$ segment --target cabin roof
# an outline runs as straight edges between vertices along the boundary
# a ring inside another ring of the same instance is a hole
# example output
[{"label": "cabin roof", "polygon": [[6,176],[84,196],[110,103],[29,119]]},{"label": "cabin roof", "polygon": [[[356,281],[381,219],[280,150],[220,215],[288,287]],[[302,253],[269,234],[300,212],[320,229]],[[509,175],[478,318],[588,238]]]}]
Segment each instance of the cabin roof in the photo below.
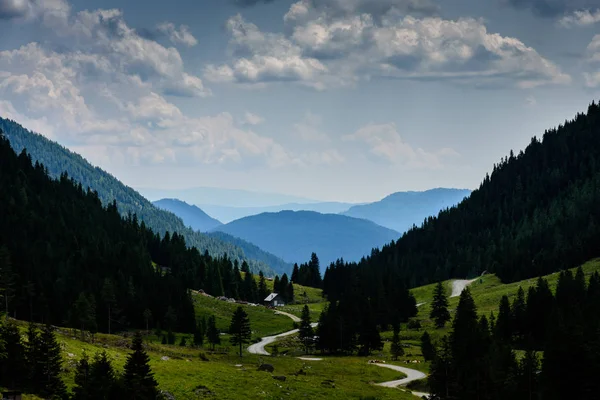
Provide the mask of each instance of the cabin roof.
[{"label": "cabin roof", "polygon": [[276,293],[272,293],[264,299],[264,301],[269,302],[276,298],[279,295]]}]

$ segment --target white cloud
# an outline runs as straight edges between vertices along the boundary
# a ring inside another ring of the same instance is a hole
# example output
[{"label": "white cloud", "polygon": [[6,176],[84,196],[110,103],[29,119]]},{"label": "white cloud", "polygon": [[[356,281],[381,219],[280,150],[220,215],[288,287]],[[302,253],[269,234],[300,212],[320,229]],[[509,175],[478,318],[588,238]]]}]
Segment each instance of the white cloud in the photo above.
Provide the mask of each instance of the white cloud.
[{"label": "white cloud", "polygon": [[593,88],[600,86],[600,34],[596,34],[593,38],[587,47],[586,52],[586,63],[591,70],[591,71],[582,73],[584,78],[586,86]]},{"label": "white cloud", "polygon": [[304,141],[309,142],[320,142],[324,143],[331,142],[329,138],[326,134],[321,131],[322,120],[320,116],[312,113],[311,112],[307,112],[302,120],[294,125],[294,135]]},{"label": "white cloud", "polygon": [[600,8],[594,11],[590,10],[579,10],[575,11],[571,14],[566,15],[561,18],[558,22],[562,27],[569,28],[575,26],[587,26],[595,24],[600,22]]},{"label": "white cloud", "polygon": [[370,124],[363,127],[354,133],[344,137],[345,141],[357,142],[362,143],[368,147],[369,155],[374,159],[387,162],[391,164],[403,166],[410,168],[416,168],[437,169],[442,168],[444,159],[448,157],[455,157],[460,155],[454,150],[449,148],[443,148],[431,153],[421,148],[415,148],[404,141],[399,133],[395,124],[391,123],[386,124]]},{"label": "white cloud", "polygon": [[533,96],[528,96],[525,100],[527,106],[532,107],[536,106],[537,104],[537,99]]},{"label": "white cloud", "polygon": [[227,26],[230,34],[231,62],[223,65],[208,65],[204,77],[215,82],[244,83],[294,82],[319,89],[335,86],[355,84],[359,80],[375,76],[399,79],[440,80],[451,80],[467,83],[513,83],[518,87],[527,88],[548,84],[565,84],[570,82],[570,76],[562,72],[560,68],[517,39],[488,32],[482,21],[470,18],[448,20],[437,17],[414,18],[398,12],[400,3],[405,7],[417,2],[388,0],[376,7],[363,0],[344,1],[328,0],[323,3],[310,0],[300,0],[292,6],[284,18],[287,24],[287,34],[264,33],[238,15],[229,20]]},{"label": "white cloud", "polygon": [[197,45],[198,41],[192,34],[189,27],[186,25],[180,25],[178,30],[174,23],[164,22],[166,23],[159,24],[157,28],[159,32],[164,34],[175,44],[183,44],[190,47]]},{"label": "white cloud", "polygon": [[259,125],[265,122],[264,118],[258,115],[254,114],[250,112],[246,112],[244,116],[244,123],[248,125],[253,125],[251,126]]}]

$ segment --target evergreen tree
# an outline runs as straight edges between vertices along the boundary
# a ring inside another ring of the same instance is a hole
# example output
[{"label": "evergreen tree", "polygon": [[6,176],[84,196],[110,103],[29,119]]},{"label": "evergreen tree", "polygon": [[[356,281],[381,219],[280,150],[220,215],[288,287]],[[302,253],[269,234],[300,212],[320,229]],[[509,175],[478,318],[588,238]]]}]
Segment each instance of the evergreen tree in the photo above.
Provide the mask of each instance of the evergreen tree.
[{"label": "evergreen tree", "polygon": [[111,329],[112,311],[116,304],[116,299],[114,286],[110,278],[106,278],[103,283],[102,290],[102,299],[107,309],[108,314],[107,317],[107,323],[108,333],[111,334]]},{"label": "evergreen tree", "polygon": [[314,336],[314,332],[311,323],[310,311],[307,305],[304,305],[301,316],[301,319],[298,336],[303,345],[306,354],[308,354],[311,347]]},{"label": "evergreen tree", "polygon": [[287,274],[283,274],[283,275],[279,283],[279,287],[276,290],[276,291],[286,303],[290,302],[292,300],[287,297],[288,295],[288,290],[289,280]]},{"label": "evergreen tree", "polygon": [[525,301],[525,297],[524,290],[520,286],[517,292],[517,296],[514,301],[512,307],[511,311],[513,328],[515,335],[520,342],[522,342],[525,336],[527,328],[527,313]]},{"label": "evergreen tree", "polygon": [[427,379],[431,394],[433,399],[449,399],[454,398],[461,399],[460,395],[457,396],[456,379],[453,362],[451,343],[447,336],[443,336],[440,348],[430,367],[430,373]]},{"label": "evergreen tree", "polygon": [[15,295],[15,274],[13,271],[9,253],[7,248],[4,246],[0,246],[0,294],[3,298],[4,307],[4,312],[9,316],[9,306]]},{"label": "evergreen tree", "polygon": [[535,352],[527,349],[524,356],[519,363],[519,372],[517,380],[517,399],[530,400],[539,398],[539,391],[538,387],[539,383],[538,375],[539,371],[539,360]]},{"label": "evergreen tree", "polygon": [[511,343],[513,323],[510,304],[509,301],[508,296],[504,295],[501,299],[499,309],[499,313],[497,318],[495,322],[495,331],[494,333],[495,339],[501,342],[509,344]]},{"label": "evergreen tree", "polygon": [[90,384],[93,391],[91,398],[95,400],[110,400],[118,397],[119,387],[117,379],[112,364],[105,351],[101,351],[95,355],[90,367]]},{"label": "evergreen tree", "polygon": [[204,343],[205,330],[206,328],[205,327],[206,323],[204,317],[201,320],[197,321],[196,328],[194,332],[193,342],[194,346],[198,347],[202,347]]},{"label": "evergreen tree", "polygon": [[27,367],[27,377],[26,381],[31,389],[34,391],[38,390],[41,377],[40,362],[41,364],[39,332],[36,325],[32,322],[30,322],[26,333],[27,339],[24,345],[24,354]]},{"label": "evergreen tree", "polygon": [[427,331],[425,331],[421,337],[421,348],[422,354],[425,360],[428,361],[432,361],[435,359],[436,353],[435,347],[433,345],[431,341],[431,337]]},{"label": "evergreen tree", "polygon": [[393,335],[391,345],[391,351],[392,359],[396,361],[400,357],[404,355],[404,349],[400,340],[400,329],[399,325],[394,325],[393,330]]},{"label": "evergreen tree", "polygon": [[211,344],[213,352],[215,350],[215,346],[221,344],[220,338],[220,334],[216,326],[216,320],[214,315],[210,315],[207,321],[206,335],[209,342]]},{"label": "evergreen tree", "polygon": [[158,385],[156,381],[149,365],[149,357],[143,348],[143,340],[141,332],[137,331],[134,335],[131,348],[132,352],[128,357],[124,367],[123,384],[126,394],[126,398],[134,400],[155,400],[158,393],[157,387]]},{"label": "evergreen tree", "polygon": [[150,309],[146,308],[144,311],[143,315],[146,326],[146,331],[148,334],[149,330],[149,323],[152,319],[152,313]]},{"label": "evergreen tree", "polygon": [[262,271],[260,271],[259,274],[258,295],[258,302],[260,305],[269,294],[268,289],[266,283],[265,277]]},{"label": "evergreen tree", "polygon": [[242,346],[245,344],[250,343],[251,337],[251,331],[250,322],[249,318],[247,314],[240,305],[233,314],[229,329],[230,339],[230,343],[234,346],[239,345],[239,356],[242,357]]},{"label": "evergreen tree", "polygon": [[181,337],[180,341],[179,346],[184,347],[188,346],[187,345],[187,340],[185,336],[181,336]]},{"label": "evergreen tree", "polygon": [[60,347],[58,343],[52,326],[46,324],[43,328],[39,336],[38,355],[39,380],[37,383],[39,386],[39,394],[44,397],[55,399],[66,399],[68,398],[65,384],[60,377],[62,369],[62,359]]},{"label": "evergreen tree", "polygon": [[434,291],[434,295],[431,307],[430,317],[435,321],[436,327],[440,328],[444,327],[446,323],[450,320],[450,314],[448,310],[448,301],[446,293],[442,282],[438,282]]},{"label": "evergreen tree", "polygon": [[[360,355],[366,356],[370,355],[373,350],[383,350],[383,342],[381,341],[381,337],[373,318],[372,313],[370,310],[363,315],[358,338],[359,352]],[[348,347],[343,344],[342,343],[343,348]],[[348,328],[349,333],[353,331]],[[342,320],[346,322],[346,319]]]},{"label": "evergreen tree", "polygon": [[91,394],[93,390],[91,386],[90,379],[90,367],[89,358],[85,352],[84,352],[81,358],[77,363],[76,366],[74,379],[75,385],[73,389],[73,400],[87,400],[91,399]]},{"label": "evergreen tree", "polygon": [[295,263],[293,269],[292,275],[291,276],[291,280],[292,282],[300,284],[299,280],[299,268],[297,263]]},{"label": "evergreen tree", "polygon": [[15,323],[11,320],[5,319],[4,324],[0,318],[0,386],[12,388],[17,388],[22,386],[27,375],[27,368],[25,361],[24,347],[21,339],[21,335],[19,330]]}]

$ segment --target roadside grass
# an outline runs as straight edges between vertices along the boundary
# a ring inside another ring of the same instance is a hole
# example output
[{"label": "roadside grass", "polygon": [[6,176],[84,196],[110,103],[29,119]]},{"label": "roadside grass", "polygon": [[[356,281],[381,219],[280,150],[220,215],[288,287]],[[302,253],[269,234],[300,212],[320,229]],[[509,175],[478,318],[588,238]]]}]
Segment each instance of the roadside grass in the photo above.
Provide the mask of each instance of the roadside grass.
[{"label": "roadside grass", "polygon": [[284,315],[275,314],[275,311],[262,306],[253,306],[227,302],[199,294],[195,294],[193,297],[197,317],[204,317],[208,318],[211,314],[215,316],[217,328],[224,332],[228,331],[232,316],[237,307],[241,306],[247,313],[249,317],[251,325],[253,339],[256,340],[265,336],[269,336],[285,332],[293,329],[293,321],[288,317]]},{"label": "roadside grass", "polygon": [[[211,353],[206,347],[198,349],[189,347],[169,346],[147,343],[147,351],[150,358],[150,364],[160,388],[170,393],[177,399],[289,399],[341,399],[371,397],[383,400],[392,399],[415,399],[410,394],[397,390],[376,386],[375,383],[399,379],[402,373],[369,365],[364,357],[328,357],[321,361],[305,361],[286,356],[273,357],[245,354],[241,359],[232,352],[228,354]],[[100,351],[106,351],[116,370],[121,373],[129,351],[130,338],[115,335],[97,334],[94,343],[80,341],[72,329],[58,329],[57,338],[61,346],[64,360],[63,378],[69,388],[73,388],[76,363],[84,352],[91,356]],[[275,369],[273,374],[256,370],[260,363],[271,363]],[[38,397],[26,394],[23,398],[27,400],[38,400]],[[272,376],[286,376],[285,382],[275,380]],[[26,323],[21,323],[21,329],[26,330]],[[294,375],[301,370],[307,375]]]}]

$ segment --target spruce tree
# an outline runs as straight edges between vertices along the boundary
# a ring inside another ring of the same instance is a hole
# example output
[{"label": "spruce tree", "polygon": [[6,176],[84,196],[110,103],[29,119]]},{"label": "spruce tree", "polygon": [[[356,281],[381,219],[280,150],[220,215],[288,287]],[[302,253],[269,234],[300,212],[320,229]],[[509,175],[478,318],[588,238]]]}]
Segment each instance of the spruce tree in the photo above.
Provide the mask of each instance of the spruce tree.
[{"label": "spruce tree", "polygon": [[66,399],[68,398],[65,384],[60,377],[62,369],[62,358],[60,346],[57,341],[52,325],[46,324],[43,328],[39,336],[39,356],[38,360],[39,372],[39,394],[44,397],[54,399]]},{"label": "spruce tree", "polygon": [[244,344],[250,343],[251,337],[251,332],[250,321],[248,315],[240,305],[233,314],[229,329],[230,339],[230,343],[234,346],[239,345],[239,356],[242,357],[243,353],[242,348]]},{"label": "spruce tree", "polygon": [[21,338],[21,334],[16,324],[11,320],[6,319],[3,324],[0,319],[0,351],[5,356],[0,358],[0,386],[12,388],[22,387],[24,381],[27,377],[27,373],[28,369],[26,364],[25,351]]},{"label": "spruce tree", "polygon": [[404,349],[400,340],[400,329],[399,325],[395,324],[393,328],[393,335],[391,345],[391,351],[392,359],[396,361],[400,357],[404,355]]},{"label": "spruce tree", "polygon": [[293,269],[293,271],[291,277],[291,281],[297,284],[301,284],[299,281],[299,268],[297,263],[295,263]]},{"label": "spruce tree", "polygon": [[303,345],[306,354],[308,354],[310,349],[312,346],[312,341],[314,337],[314,332],[311,323],[310,311],[307,305],[305,305],[302,310],[301,319],[299,330],[299,338]]},{"label": "spruce tree", "polygon": [[9,306],[15,294],[15,281],[16,275],[13,270],[8,249],[4,246],[0,246],[0,294],[3,298],[4,311],[8,317],[9,313]]},{"label": "spruce tree", "polygon": [[85,352],[84,352],[80,360],[76,364],[74,380],[75,385],[73,389],[72,400],[86,400],[91,399],[91,394],[92,390],[90,380],[90,367],[89,358]]},{"label": "spruce tree", "polygon": [[219,331],[216,326],[216,320],[214,315],[210,315],[207,322],[206,334],[208,341],[211,344],[213,352],[215,350],[215,346],[221,343],[220,339],[220,335]]},{"label": "spruce tree", "polygon": [[436,355],[436,350],[432,343],[431,338],[428,332],[426,330],[421,337],[421,348],[422,354],[426,362],[427,361],[432,361],[435,359]]},{"label": "spruce tree", "polygon": [[113,366],[105,351],[101,351],[95,355],[90,367],[90,385],[92,389],[92,399],[97,400],[110,400],[118,397],[118,383]]},{"label": "spruce tree", "polygon": [[116,299],[114,286],[110,278],[106,278],[103,283],[102,290],[102,299],[107,309],[107,323],[108,333],[111,334],[111,329],[112,311],[116,304]]},{"label": "spruce tree", "polygon": [[450,339],[446,336],[444,336],[441,341],[440,348],[430,367],[430,373],[427,379],[431,394],[433,399],[449,399],[454,398],[458,399],[462,398],[457,392],[455,371],[454,369]]},{"label": "spruce tree", "polygon": [[434,291],[434,295],[431,307],[430,317],[434,320],[437,328],[442,328],[451,319],[450,314],[448,310],[448,299],[442,282],[438,282],[436,286]]},{"label": "spruce tree", "polygon": [[204,343],[205,331],[205,322],[204,318],[202,319],[197,321],[196,326],[194,333],[193,339],[193,343],[195,347],[202,347]]},{"label": "spruce tree", "polygon": [[501,299],[500,303],[498,316],[495,322],[495,330],[494,335],[495,339],[504,343],[509,344],[511,343],[512,332],[513,322],[511,314],[511,309],[509,301],[508,296],[504,295]]},{"label": "spruce tree", "polygon": [[126,398],[134,400],[155,400],[158,393],[157,388],[158,384],[156,381],[149,365],[150,358],[143,348],[143,340],[141,332],[135,332],[132,342],[132,352],[128,357],[124,367],[123,384],[126,394]]},{"label": "spruce tree", "polygon": [[268,289],[266,283],[265,277],[262,271],[260,271],[259,274],[258,295],[257,303],[261,304],[268,295],[269,294]]}]

